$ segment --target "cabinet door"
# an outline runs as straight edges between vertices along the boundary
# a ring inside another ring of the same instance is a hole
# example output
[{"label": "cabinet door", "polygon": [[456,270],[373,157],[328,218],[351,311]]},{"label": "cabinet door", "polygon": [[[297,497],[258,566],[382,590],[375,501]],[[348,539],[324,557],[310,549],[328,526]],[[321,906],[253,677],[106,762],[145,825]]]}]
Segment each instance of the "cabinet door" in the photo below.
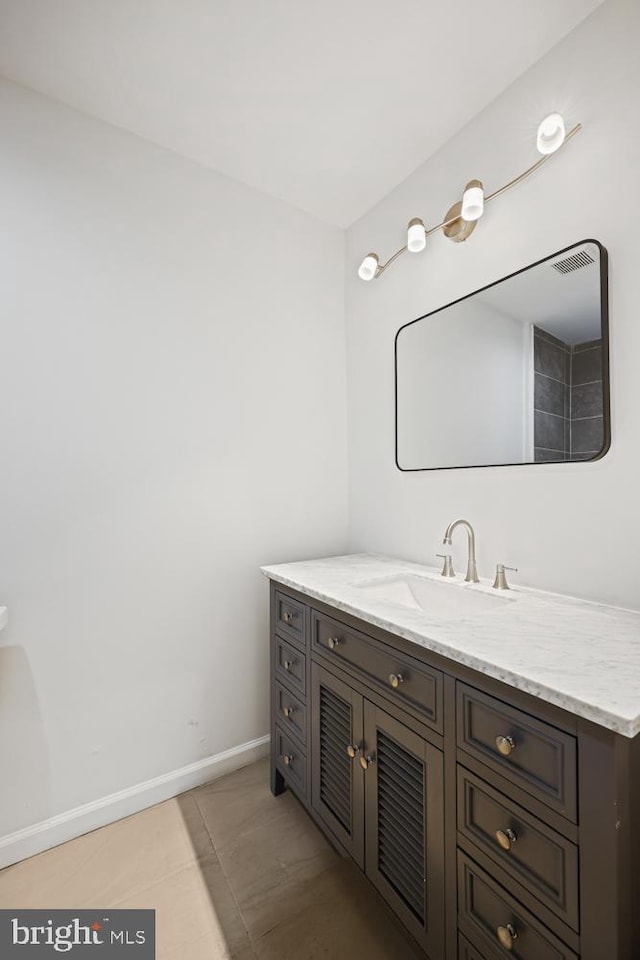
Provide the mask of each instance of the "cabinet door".
[{"label": "cabinet door", "polygon": [[366,817],[366,874],[431,958],[442,957],[444,952],[444,884],[443,759],[440,751],[365,699],[364,707],[365,755],[369,762],[365,775]]},{"label": "cabinet door", "polygon": [[359,761],[360,752],[354,757],[349,756],[348,747],[360,748],[363,740],[363,701],[361,695],[315,663],[312,668],[312,806],[360,867],[364,869],[364,771]]}]

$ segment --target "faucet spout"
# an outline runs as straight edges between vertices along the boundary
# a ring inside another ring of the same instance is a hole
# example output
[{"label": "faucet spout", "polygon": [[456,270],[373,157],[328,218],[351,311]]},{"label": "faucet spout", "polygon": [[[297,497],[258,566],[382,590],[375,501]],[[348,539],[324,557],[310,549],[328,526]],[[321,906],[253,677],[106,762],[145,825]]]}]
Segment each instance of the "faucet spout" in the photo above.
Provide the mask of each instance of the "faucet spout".
[{"label": "faucet spout", "polygon": [[466,519],[457,519],[448,525],[444,535],[443,544],[451,544],[453,531],[459,526],[462,526],[466,529],[468,538],[468,560],[467,571],[465,581],[479,583],[479,579],[476,562],[475,539],[475,534],[472,526]]}]

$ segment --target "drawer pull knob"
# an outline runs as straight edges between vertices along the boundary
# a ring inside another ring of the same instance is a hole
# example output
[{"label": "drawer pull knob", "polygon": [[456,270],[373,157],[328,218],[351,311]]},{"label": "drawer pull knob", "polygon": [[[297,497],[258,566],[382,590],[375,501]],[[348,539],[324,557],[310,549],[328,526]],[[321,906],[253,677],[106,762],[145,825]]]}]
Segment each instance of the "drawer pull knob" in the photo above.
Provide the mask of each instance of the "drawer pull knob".
[{"label": "drawer pull knob", "polygon": [[396,689],[404,682],[404,678],[402,674],[398,673],[399,674],[393,674],[393,673],[389,675],[389,681],[391,686]]},{"label": "drawer pull knob", "polygon": [[285,611],[283,614],[283,618],[286,623],[291,623],[293,619],[293,615],[290,611]]},{"label": "drawer pull knob", "polygon": [[359,760],[361,767],[366,771],[370,765],[375,762],[375,756],[369,755],[368,754],[360,757]]},{"label": "drawer pull knob", "polygon": [[508,757],[516,747],[516,741],[510,736],[498,736],[496,739],[496,746],[501,755]]},{"label": "drawer pull knob", "polygon": [[351,759],[355,759],[359,754],[361,750],[360,746],[356,746],[349,744],[346,749],[347,754]]},{"label": "drawer pull knob", "polygon": [[497,934],[499,942],[506,950],[511,951],[514,945],[514,941],[518,939],[518,934],[514,926],[510,923],[505,926],[499,926],[497,929]]},{"label": "drawer pull knob", "polygon": [[509,828],[505,831],[497,830],[495,835],[498,843],[503,850],[508,851],[510,850],[512,845],[516,843],[517,839],[517,836],[513,830]]},{"label": "drawer pull knob", "polygon": [[292,667],[294,666],[294,662],[290,660],[284,660],[283,663],[283,667],[287,672],[291,672]]},{"label": "drawer pull knob", "polygon": [[338,647],[340,642],[339,638],[329,637],[327,642],[329,649],[333,651]]},{"label": "drawer pull knob", "polygon": [[283,762],[286,766],[290,766],[294,759],[294,755],[284,755],[283,758]]},{"label": "drawer pull knob", "polygon": [[295,711],[295,707],[291,706],[285,706],[282,710],[283,713],[286,718],[290,719]]}]

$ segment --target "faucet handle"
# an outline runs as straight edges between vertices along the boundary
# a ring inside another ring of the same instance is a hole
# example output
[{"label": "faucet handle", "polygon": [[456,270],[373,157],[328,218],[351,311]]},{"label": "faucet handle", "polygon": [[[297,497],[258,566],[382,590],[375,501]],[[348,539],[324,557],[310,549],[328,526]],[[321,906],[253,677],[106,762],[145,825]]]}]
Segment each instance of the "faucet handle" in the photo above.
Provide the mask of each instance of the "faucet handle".
[{"label": "faucet handle", "polygon": [[496,569],[496,574],[493,586],[494,589],[508,590],[510,588],[506,578],[506,571],[517,572],[517,568],[502,563],[498,563]]},{"label": "faucet handle", "polygon": [[442,554],[436,554],[436,557],[442,558],[444,561],[443,568],[440,576],[452,578],[455,577],[455,572],[453,567],[451,555],[449,554],[444,555]]}]

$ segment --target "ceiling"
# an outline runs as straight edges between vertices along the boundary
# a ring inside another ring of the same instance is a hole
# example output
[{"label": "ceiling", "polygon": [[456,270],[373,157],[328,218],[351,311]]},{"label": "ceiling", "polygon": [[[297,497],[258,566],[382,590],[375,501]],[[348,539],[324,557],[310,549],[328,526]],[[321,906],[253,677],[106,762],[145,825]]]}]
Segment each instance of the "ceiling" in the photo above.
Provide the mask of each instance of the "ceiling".
[{"label": "ceiling", "polygon": [[0,74],[217,170],[343,228],[358,219],[602,2],[597,0],[537,0],[526,3],[503,0],[325,0],[319,3],[302,0],[0,0]]},{"label": "ceiling", "polygon": [[[588,242],[491,287],[478,296],[478,300],[492,307],[502,314],[525,323],[537,325],[569,345],[574,345],[602,338],[602,329],[600,275],[600,252],[598,246]],[[579,253],[585,251],[594,262],[565,274],[553,270],[553,264]]]}]

